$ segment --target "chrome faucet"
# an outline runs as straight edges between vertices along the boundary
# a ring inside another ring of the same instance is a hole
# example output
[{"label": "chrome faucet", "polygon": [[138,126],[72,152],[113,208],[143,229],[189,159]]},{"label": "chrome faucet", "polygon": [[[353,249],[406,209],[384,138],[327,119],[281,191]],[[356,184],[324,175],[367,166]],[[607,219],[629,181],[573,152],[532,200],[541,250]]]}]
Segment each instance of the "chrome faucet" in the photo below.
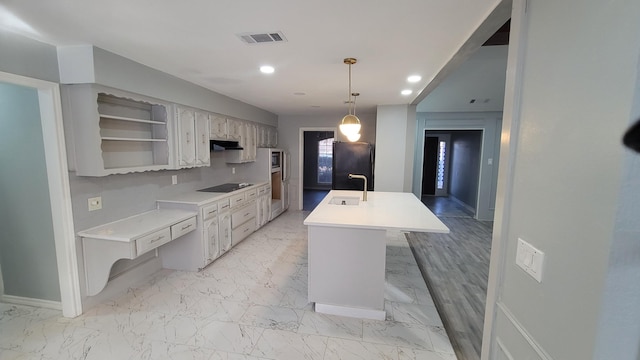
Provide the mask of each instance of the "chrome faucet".
[{"label": "chrome faucet", "polygon": [[365,180],[364,181],[364,186],[363,197],[362,201],[367,201],[367,180],[366,176],[362,175],[352,174],[348,174],[348,178],[351,179],[356,178]]}]

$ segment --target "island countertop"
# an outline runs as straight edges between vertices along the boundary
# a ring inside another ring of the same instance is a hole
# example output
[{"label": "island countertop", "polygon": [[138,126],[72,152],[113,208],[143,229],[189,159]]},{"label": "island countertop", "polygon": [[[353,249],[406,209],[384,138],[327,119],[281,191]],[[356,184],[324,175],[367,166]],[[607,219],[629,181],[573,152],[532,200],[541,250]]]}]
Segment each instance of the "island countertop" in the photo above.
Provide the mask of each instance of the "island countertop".
[{"label": "island countertop", "polygon": [[[311,213],[304,221],[304,225],[373,229],[392,229],[421,232],[449,233],[449,229],[412,193],[390,192],[382,192],[376,191],[368,192],[368,201],[362,201],[362,191],[340,190],[332,190]],[[335,197],[344,197],[359,198],[358,205],[337,205],[328,203]]]}]

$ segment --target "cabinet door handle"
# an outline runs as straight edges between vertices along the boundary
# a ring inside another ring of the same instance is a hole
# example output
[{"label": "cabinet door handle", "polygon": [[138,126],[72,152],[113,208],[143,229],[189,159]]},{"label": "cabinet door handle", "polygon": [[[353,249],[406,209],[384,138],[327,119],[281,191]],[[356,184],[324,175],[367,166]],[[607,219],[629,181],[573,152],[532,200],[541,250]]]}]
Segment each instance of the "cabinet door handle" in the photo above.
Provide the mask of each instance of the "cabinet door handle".
[{"label": "cabinet door handle", "polygon": [[206,135],[202,134],[202,143],[205,144],[205,136]]},{"label": "cabinet door handle", "polygon": [[246,228],[244,231],[244,233],[248,232],[249,230],[249,228]]},{"label": "cabinet door handle", "polygon": [[157,238],[150,241],[150,243],[154,243],[161,240],[162,238],[163,240],[165,236],[163,235],[161,236],[160,236]]},{"label": "cabinet door handle", "polygon": [[190,142],[190,134],[187,130],[186,135],[186,141],[188,145]]},{"label": "cabinet door handle", "polygon": [[216,210],[211,210],[213,211],[210,211],[206,214],[210,215],[216,212]]}]

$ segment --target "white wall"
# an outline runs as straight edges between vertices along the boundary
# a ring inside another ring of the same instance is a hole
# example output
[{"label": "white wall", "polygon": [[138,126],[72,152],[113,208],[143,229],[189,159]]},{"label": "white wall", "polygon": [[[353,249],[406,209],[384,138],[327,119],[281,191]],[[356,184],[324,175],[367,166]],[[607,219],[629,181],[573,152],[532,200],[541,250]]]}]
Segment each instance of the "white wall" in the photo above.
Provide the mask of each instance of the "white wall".
[{"label": "white wall", "polygon": [[[500,162],[503,191],[507,199],[498,202],[497,214],[503,214],[504,225],[494,228],[494,238],[503,239],[506,246],[506,259],[498,274],[497,310],[492,345],[499,339],[515,359],[637,359],[639,346],[638,329],[638,281],[626,284],[632,291],[615,290],[627,304],[636,303],[625,315],[636,320],[631,332],[615,331],[607,333],[598,326],[614,329],[618,325],[600,318],[613,304],[607,293],[606,279],[615,271],[638,271],[638,226],[626,227],[632,222],[638,224],[639,202],[620,202],[620,198],[639,189],[628,184],[637,184],[637,179],[631,180],[638,167],[637,160],[627,160],[627,151],[621,146],[621,135],[630,123],[636,86],[640,48],[640,1],[565,0],[561,1],[528,1],[523,26],[524,38],[516,31],[511,37],[522,40],[521,81],[516,82],[516,92],[522,96],[514,114],[505,111],[505,128],[514,130],[503,134],[503,141],[512,147],[504,152],[511,163]],[[542,284],[537,282],[514,264],[517,238],[526,240],[545,253]],[[610,263],[610,259],[618,261],[623,247],[617,248],[618,241],[632,250],[634,259],[622,264]],[[622,337],[614,343],[603,341],[612,334]],[[524,1],[514,1],[515,9],[524,9]],[[503,165],[512,165],[513,173],[503,172]],[[596,355],[595,344],[602,346]],[[511,19],[521,20],[516,13]]]},{"label": "white wall", "polygon": [[[300,165],[301,156],[300,149],[300,128],[324,128],[331,127],[336,128],[338,141],[348,141],[338,130],[338,126],[346,112],[343,114],[337,114],[334,116],[283,116],[279,117],[278,122],[279,147],[289,151],[291,158],[290,201],[290,209],[299,210],[299,205],[301,193],[301,185],[302,177]],[[376,144],[376,114],[365,114],[357,113],[362,125],[360,141]],[[378,155],[376,146],[376,165]]]},{"label": "white wall", "polygon": [[404,192],[411,192],[413,183],[413,173],[416,120],[415,105],[379,105],[377,109],[376,129],[376,163],[374,175],[375,179],[374,190],[379,191]]}]

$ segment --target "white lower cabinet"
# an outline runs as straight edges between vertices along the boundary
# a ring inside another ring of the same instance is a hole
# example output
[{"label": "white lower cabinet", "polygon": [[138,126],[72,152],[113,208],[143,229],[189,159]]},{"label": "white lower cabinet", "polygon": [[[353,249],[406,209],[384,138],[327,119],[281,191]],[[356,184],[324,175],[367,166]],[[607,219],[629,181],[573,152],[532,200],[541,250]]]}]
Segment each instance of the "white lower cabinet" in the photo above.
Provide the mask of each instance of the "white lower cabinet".
[{"label": "white lower cabinet", "polygon": [[233,210],[231,215],[232,233],[232,246],[236,245],[247,237],[257,229],[256,222],[256,199],[251,200],[247,200],[242,207]]},{"label": "white lower cabinet", "polygon": [[269,221],[271,210],[271,190],[270,186],[262,186],[258,191],[257,205],[257,209],[256,224],[258,228],[265,225]]},{"label": "white lower cabinet", "polygon": [[224,254],[225,252],[230,250],[232,246],[231,237],[232,236],[231,231],[232,230],[231,225],[231,215],[228,211],[227,213],[220,213],[218,228],[219,226],[220,255]]},{"label": "white lower cabinet", "polygon": [[205,254],[205,261],[207,264],[212,262],[216,259],[221,255],[220,250],[219,233],[219,229],[218,218],[215,218],[204,223],[204,230],[203,237],[205,241],[206,245],[204,246]]},{"label": "white lower cabinet", "polygon": [[[186,231],[197,227],[197,231],[186,235],[180,241],[172,241],[162,246],[160,253],[163,267],[171,269],[191,271],[197,271],[202,269],[230,250],[234,246],[245,239],[268,221],[270,213],[270,203],[271,191],[268,185],[261,184],[257,186],[253,186],[218,197],[212,196],[210,201],[203,202],[199,196],[196,202],[193,198],[193,194],[180,195],[158,200],[159,209],[182,209],[198,213],[198,219],[193,218],[180,222],[171,228],[172,232]],[[149,243],[160,243],[169,235],[159,233],[149,237]]]}]

